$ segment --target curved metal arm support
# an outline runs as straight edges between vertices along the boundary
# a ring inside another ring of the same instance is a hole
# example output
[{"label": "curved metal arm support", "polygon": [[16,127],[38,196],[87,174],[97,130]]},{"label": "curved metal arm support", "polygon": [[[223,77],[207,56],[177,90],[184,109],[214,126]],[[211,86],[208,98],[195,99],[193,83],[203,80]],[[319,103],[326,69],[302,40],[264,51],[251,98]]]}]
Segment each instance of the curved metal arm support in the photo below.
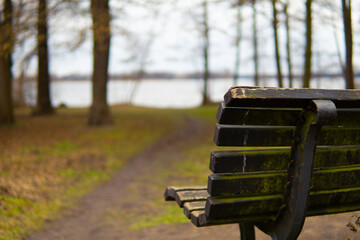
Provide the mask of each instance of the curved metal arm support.
[{"label": "curved metal arm support", "polygon": [[291,162],[289,167],[287,184],[284,197],[283,206],[279,211],[278,215],[275,221],[260,223],[256,224],[261,230],[270,235],[277,240],[284,240],[297,239],[302,229],[306,217],[307,205],[310,188],[313,166],[313,161],[316,149],[317,140],[321,127],[329,121],[334,120],[337,114],[336,106],[332,101],[326,100],[313,100],[310,104],[303,112],[295,131],[294,141],[291,152]]}]

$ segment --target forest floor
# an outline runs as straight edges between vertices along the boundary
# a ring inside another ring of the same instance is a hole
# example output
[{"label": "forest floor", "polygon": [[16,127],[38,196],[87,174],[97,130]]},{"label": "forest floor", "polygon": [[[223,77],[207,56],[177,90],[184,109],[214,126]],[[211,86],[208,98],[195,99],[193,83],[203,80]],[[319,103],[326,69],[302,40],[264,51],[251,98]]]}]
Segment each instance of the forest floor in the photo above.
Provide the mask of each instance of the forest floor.
[{"label": "forest floor", "polygon": [[[210,239],[239,239],[238,225],[232,225],[203,228],[195,228],[186,218],[174,202],[164,202],[163,195],[165,187],[175,185],[206,185],[210,150],[217,150],[212,141],[216,109],[212,107],[189,110],[157,110],[138,108],[121,107],[114,110],[115,126],[94,130],[79,125],[86,121],[83,112],[75,114],[69,110],[61,112],[50,121],[55,121],[59,130],[47,129],[48,118],[31,120],[20,114],[18,126],[4,131],[14,137],[11,147],[15,150],[26,147],[22,157],[33,157],[28,166],[13,156],[12,161],[20,161],[15,169],[5,164],[7,158],[3,157],[1,169],[7,175],[0,178],[0,184],[3,194],[0,211],[7,216],[10,222],[6,223],[7,219],[0,216],[1,226],[0,239],[55,240],[130,239],[191,239],[195,238]],[[299,239],[347,239],[348,231],[346,224],[353,213],[330,216],[308,218]],[[26,132],[33,128],[26,127],[28,121],[34,121],[31,126],[40,126],[53,133]],[[66,197],[60,197],[48,189],[34,190],[38,186],[50,184]],[[29,140],[23,139],[19,144],[15,137],[21,126],[23,135],[30,134]],[[11,184],[18,169],[27,177],[19,182]],[[44,138],[57,138],[47,143],[48,147],[42,145],[42,141],[36,142],[39,134]],[[66,119],[72,127],[78,126],[65,134],[62,125]],[[257,239],[271,239],[257,230]],[[28,181],[30,176],[41,179],[35,184]],[[41,166],[45,161],[52,161],[51,167]],[[20,189],[18,185],[28,183],[28,189]],[[351,239],[360,239],[360,233],[351,235]],[[38,209],[48,209],[39,213],[33,213]],[[16,203],[15,199],[26,202],[26,204]],[[4,149],[0,156],[8,156]],[[12,204],[17,206],[9,214]],[[56,179],[51,179],[50,174],[55,174]],[[31,171],[30,164],[35,170]],[[38,223],[33,226],[30,222]],[[26,232],[21,225],[22,221]]]}]

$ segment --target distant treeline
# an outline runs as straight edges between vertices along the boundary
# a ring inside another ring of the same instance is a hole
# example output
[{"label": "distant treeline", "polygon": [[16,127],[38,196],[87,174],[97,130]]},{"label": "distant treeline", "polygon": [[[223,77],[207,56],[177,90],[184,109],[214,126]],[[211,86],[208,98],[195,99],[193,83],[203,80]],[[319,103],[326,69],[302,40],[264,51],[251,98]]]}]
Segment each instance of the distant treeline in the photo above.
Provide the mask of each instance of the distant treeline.
[{"label": "distant treeline", "polygon": [[[166,72],[159,72],[149,73],[143,72],[139,78],[139,73],[112,74],[108,76],[110,80],[120,80],[118,79],[127,80],[131,80],[140,79],[144,80],[149,79],[162,79],[166,80],[173,79],[202,79],[203,77],[202,73],[199,72],[182,74],[178,74]],[[72,74],[64,76],[51,75],[51,81],[74,81],[91,80],[91,75]],[[322,78],[342,78],[344,74],[338,73],[314,73],[311,77],[317,78],[321,77]],[[226,78],[232,78],[231,72],[214,72],[216,73],[211,73],[209,77],[213,79]],[[272,79],[278,77],[274,74],[263,74],[258,77],[265,79]],[[240,75],[239,78],[246,79],[251,79],[255,77],[252,75]],[[36,76],[31,76],[27,77],[27,81],[36,81]],[[360,73],[354,74],[355,78],[360,78]],[[301,78],[301,75],[294,75],[294,78]],[[286,74],[284,77],[287,78]]]},{"label": "distant treeline", "polygon": [[[114,74],[110,74],[109,77],[110,80],[117,80],[121,79],[126,80],[143,79],[141,80],[150,79],[192,79],[203,78],[203,73],[199,72],[191,73],[179,74],[167,72],[140,72],[142,73],[136,72],[131,72],[133,73]],[[72,74],[74,75],[60,76],[52,76],[52,80],[87,80],[91,79],[91,75],[82,75]],[[229,72],[217,72],[219,73],[214,73],[209,76],[212,78],[231,78],[232,74]]]}]

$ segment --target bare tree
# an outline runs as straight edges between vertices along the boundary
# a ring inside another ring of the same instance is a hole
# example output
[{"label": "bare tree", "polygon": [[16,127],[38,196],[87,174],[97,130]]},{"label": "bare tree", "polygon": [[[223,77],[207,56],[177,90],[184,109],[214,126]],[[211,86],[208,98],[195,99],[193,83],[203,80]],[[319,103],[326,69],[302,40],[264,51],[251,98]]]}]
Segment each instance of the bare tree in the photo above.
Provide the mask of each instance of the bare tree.
[{"label": "bare tree", "polygon": [[276,63],[277,71],[278,85],[280,88],[283,87],[283,81],[282,76],[281,63],[279,46],[278,29],[277,30],[278,25],[278,21],[277,12],[278,14],[277,7],[277,0],[272,0],[273,14],[273,25],[272,23],[274,33],[274,37],[275,53]]},{"label": "bare tree", "polygon": [[[210,102],[208,94],[208,82],[210,75],[209,65],[210,35],[210,31],[211,31],[209,23],[209,0],[201,0],[197,5],[196,3],[197,9],[189,9],[188,12],[196,25],[196,28],[200,34],[200,38],[201,42],[200,45],[202,64],[202,77],[203,81],[202,94],[202,105],[206,105]],[[201,12],[194,14],[194,10],[196,11],[198,8]]]},{"label": "bare tree", "polygon": [[204,65],[203,80],[204,84],[203,89],[203,94],[202,105],[206,105],[210,102],[208,96],[208,89],[209,69],[209,32],[210,32],[208,20],[208,0],[203,0],[202,7],[203,5],[203,23],[202,21],[203,27],[203,57]]},{"label": "bare tree", "polygon": [[353,53],[353,43],[352,30],[351,9],[351,0],[341,0],[342,2],[343,21],[344,27],[345,45],[346,51],[345,64],[344,69],[346,80],[346,88],[349,89],[353,89],[355,88],[354,83],[354,76],[352,59]]},{"label": "bare tree", "polygon": [[[53,1],[43,0],[34,1],[22,0],[14,1],[14,33],[15,39],[14,43],[18,49],[21,49],[21,54],[17,53],[15,65],[20,73],[14,80],[14,100],[16,105],[24,105],[25,103],[23,96],[23,83],[26,78],[26,71],[33,57],[38,56],[37,65],[38,65],[37,84],[37,97],[36,106],[33,112],[34,115],[46,115],[54,112],[51,102],[49,63],[49,52],[48,47],[49,43],[48,38],[49,38],[48,23],[49,18],[58,17],[64,13],[69,12],[74,12],[73,5],[78,6],[79,1],[75,0],[57,0]],[[76,42],[72,38],[72,43]],[[31,44],[36,41],[35,45]]]},{"label": "bare tree", "polygon": [[108,71],[110,40],[110,23],[109,4],[108,0],[91,0],[91,10],[93,25],[93,64],[92,87],[92,105],[90,109],[88,120],[88,125],[99,125],[110,124],[113,122],[107,102],[107,93]]},{"label": "bare tree", "polygon": [[259,84],[259,76],[258,65],[259,61],[258,54],[258,48],[257,29],[257,13],[256,4],[256,0],[252,0],[253,14],[253,41],[254,59],[254,80],[255,86],[258,86]]},{"label": "bare tree", "polygon": [[308,88],[310,87],[311,69],[312,49],[312,0],[307,0],[306,3],[306,43],[305,58],[304,69],[303,82],[303,86],[304,88]]},{"label": "bare tree", "polygon": [[51,102],[50,95],[50,79],[49,70],[48,47],[48,34],[47,19],[48,13],[47,4],[47,0],[38,0],[38,6],[37,41],[38,63],[37,89],[37,103],[36,108],[34,112],[35,115],[45,115],[50,114],[54,112]]},{"label": "bare tree", "polygon": [[13,29],[13,8],[11,0],[5,0],[4,4],[0,18],[0,125],[6,124],[10,124],[14,122],[13,106],[12,99],[12,70],[11,72],[12,61],[11,57],[12,55],[14,42]]},{"label": "bare tree", "polygon": [[285,17],[285,21],[286,37],[286,45],[287,59],[288,71],[288,75],[289,87],[292,88],[293,86],[293,82],[292,63],[291,53],[290,38],[290,19],[288,11],[289,4],[289,0],[287,0],[284,4],[284,9],[283,9]]}]

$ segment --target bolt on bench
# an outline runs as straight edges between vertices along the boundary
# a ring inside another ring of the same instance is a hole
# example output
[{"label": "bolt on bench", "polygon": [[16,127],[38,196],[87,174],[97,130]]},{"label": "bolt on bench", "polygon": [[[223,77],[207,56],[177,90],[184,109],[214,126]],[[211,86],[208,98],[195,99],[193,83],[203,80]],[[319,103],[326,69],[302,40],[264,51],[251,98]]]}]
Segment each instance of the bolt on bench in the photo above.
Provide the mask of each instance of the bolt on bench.
[{"label": "bolt on bench", "polygon": [[194,225],[199,227],[223,224],[240,223],[241,239],[255,239],[254,229],[255,225],[274,239],[297,239],[302,229],[306,217],[360,210],[360,90],[289,89],[248,87],[233,87],[224,95],[224,103],[220,104],[217,115],[218,123],[215,130],[214,141],[218,146],[235,146],[240,148],[236,151],[215,151],[210,154],[210,169],[214,174],[209,175],[207,187],[168,187],[165,192],[165,200],[176,200],[177,204],[184,209],[184,213]]}]

